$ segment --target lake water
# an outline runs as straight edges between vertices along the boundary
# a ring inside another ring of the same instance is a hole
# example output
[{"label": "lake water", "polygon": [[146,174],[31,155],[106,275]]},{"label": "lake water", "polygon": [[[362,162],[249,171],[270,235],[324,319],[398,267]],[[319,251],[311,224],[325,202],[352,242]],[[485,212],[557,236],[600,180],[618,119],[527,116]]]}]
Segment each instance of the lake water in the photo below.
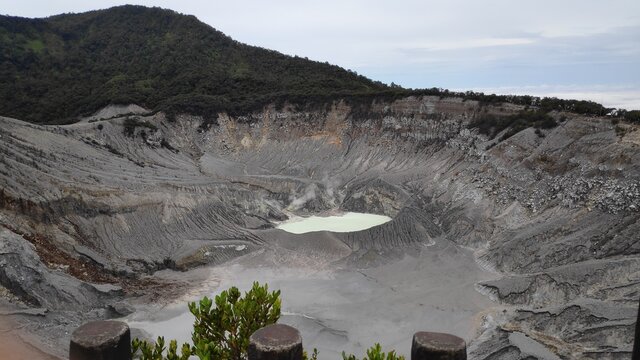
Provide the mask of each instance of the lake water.
[{"label": "lake water", "polygon": [[348,212],[340,215],[321,217],[322,216],[296,217],[279,224],[277,228],[291,233],[300,234],[317,231],[346,232],[351,232],[364,230],[375,226],[383,224],[391,220],[388,216],[372,214],[351,212]]}]

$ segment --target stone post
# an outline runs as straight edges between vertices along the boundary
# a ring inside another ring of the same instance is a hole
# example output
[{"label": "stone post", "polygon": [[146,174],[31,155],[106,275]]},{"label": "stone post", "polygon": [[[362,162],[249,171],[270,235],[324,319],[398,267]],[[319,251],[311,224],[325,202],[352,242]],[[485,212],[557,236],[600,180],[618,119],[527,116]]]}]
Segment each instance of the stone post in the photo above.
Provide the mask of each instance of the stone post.
[{"label": "stone post", "polygon": [[70,343],[69,360],[131,360],[131,340],[129,327],[126,323],[117,321],[91,321],[77,328],[72,334]]},{"label": "stone post", "polygon": [[248,360],[302,360],[302,355],[303,351],[302,344],[302,338],[298,330],[287,325],[279,324],[273,324],[260,329],[251,335],[248,353]]},{"label": "stone post", "polygon": [[411,353],[411,360],[466,360],[467,358],[465,341],[461,338],[453,335],[443,333],[431,332],[417,332],[413,338]]}]

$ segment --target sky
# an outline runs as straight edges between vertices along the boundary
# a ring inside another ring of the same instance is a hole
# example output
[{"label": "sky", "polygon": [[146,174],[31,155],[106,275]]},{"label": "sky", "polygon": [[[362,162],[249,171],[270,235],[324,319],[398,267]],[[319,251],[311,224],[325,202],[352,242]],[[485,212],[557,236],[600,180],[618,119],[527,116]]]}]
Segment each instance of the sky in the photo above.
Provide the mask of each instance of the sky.
[{"label": "sky", "polygon": [[399,0],[389,1],[367,0],[262,0],[204,1],[182,0],[149,1],[73,0],[0,0],[0,13],[14,16],[41,17],[68,12],[79,12],[110,7],[127,3],[161,7],[192,15],[239,41],[319,61],[326,61],[355,71],[372,79],[413,88],[438,87],[464,91],[472,90],[504,94],[524,94],[593,100],[617,108],[640,109],[640,0],[539,0],[533,1],[511,0]]}]

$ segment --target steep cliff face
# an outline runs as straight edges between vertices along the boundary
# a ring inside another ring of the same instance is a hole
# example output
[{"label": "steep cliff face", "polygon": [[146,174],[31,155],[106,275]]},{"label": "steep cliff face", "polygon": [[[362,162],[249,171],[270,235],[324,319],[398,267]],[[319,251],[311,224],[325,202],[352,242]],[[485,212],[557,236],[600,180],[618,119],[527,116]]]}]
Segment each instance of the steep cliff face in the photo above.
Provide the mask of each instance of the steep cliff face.
[{"label": "steep cliff face", "polygon": [[[119,116],[103,120],[92,118],[73,125],[43,127],[5,118],[0,123],[1,225],[31,241],[49,271],[64,271],[80,262],[94,270],[74,275],[84,281],[120,282],[126,292],[140,288],[135,279],[163,268],[185,269],[204,264],[218,264],[254,251],[284,246],[281,233],[272,224],[293,214],[303,215],[339,209],[384,214],[394,218],[390,223],[355,233],[303,236],[328,266],[352,268],[375,266],[409,251],[413,245],[449,241],[474,251],[478,264],[500,276],[495,280],[475,284],[478,290],[495,301],[497,307],[483,315],[483,326],[470,347],[472,358],[526,358],[540,342],[556,354],[568,358],[619,358],[630,351],[640,278],[639,242],[640,192],[640,134],[636,125],[612,124],[609,119],[556,113],[557,127],[540,131],[528,128],[504,140],[490,139],[469,127],[471,121],[486,114],[509,115],[523,110],[516,105],[490,106],[454,98],[414,97],[354,109],[339,101],[320,111],[270,107],[244,116],[221,114],[214,125],[196,116],[181,115],[170,122],[162,113]],[[42,295],[38,288],[27,294],[15,286],[15,274],[3,272],[0,281],[14,296],[35,299]],[[90,302],[99,308],[110,301],[98,296]],[[53,258],[48,248],[58,249],[64,254]],[[13,258],[0,253],[1,261],[14,262]],[[99,278],[93,273],[104,273],[110,276]]]}]

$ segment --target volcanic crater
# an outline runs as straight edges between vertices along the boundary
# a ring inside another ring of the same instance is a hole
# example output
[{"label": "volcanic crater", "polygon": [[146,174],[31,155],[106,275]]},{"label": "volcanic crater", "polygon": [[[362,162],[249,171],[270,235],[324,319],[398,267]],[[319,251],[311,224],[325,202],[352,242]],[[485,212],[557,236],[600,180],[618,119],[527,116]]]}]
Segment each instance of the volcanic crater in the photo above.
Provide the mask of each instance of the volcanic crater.
[{"label": "volcanic crater", "polygon": [[[334,101],[322,110],[275,104],[239,117],[220,112],[214,121],[186,113],[171,117],[136,106],[111,106],[73,125],[36,125],[9,118],[0,118],[0,180],[4,185],[1,195],[0,292],[7,295],[2,303],[12,322],[34,336],[24,338],[53,355],[65,357],[70,332],[84,321],[101,318],[125,318],[139,336],[161,335],[189,340],[191,322],[185,302],[235,285],[246,289],[255,279],[282,290],[284,322],[300,328],[307,348],[318,347],[322,358],[338,357],[341,350],[360,352],[374,342],[408,350],[412,333],[422,330],[454,333],[468,340],[471,358],[494,359],[550,356],[590,358],[620,358],[631,351],[640,279],[639,241],[640,179],[638,125],[626,124],[622,135],[607,118],[552,112],[559,126],[541,131],[528,128],[508,137],[483,135],[470,125],[480,115],[510,116],[524,110],[516,104],[490,105],[454,97],[415,96],[372,103],[366,114],[355,112],[346,101]],[[278,229],[278,225],[294,217],[328,216],[359,212],[387,217],[387,221],[359,231],[315,231],[296,234]]]}]

